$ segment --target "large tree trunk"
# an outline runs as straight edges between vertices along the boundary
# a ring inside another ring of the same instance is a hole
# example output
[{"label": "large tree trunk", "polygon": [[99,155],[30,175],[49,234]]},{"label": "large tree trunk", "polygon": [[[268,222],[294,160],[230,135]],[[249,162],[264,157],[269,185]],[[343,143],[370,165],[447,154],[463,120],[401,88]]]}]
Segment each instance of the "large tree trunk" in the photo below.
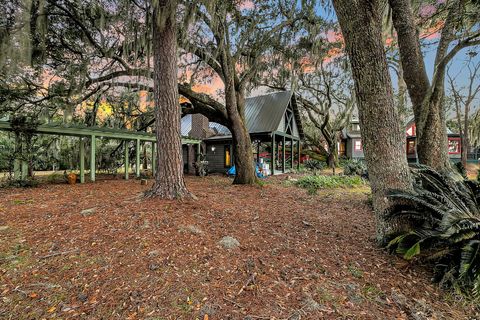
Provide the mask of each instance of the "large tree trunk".
[{"label": "large tree trunk", "polygon": [[233,66],[230,74],[226,75],[225,90],[225,104],[231,125],[230,129],[232,133],[233,147],[233,155],[236,173],[233,183],[236,184],[252,184],[256,182],[256,177],[254,165],[254,161],[250,136],[246,127],[244,114],[245,102],[245,93],[243,89],[236,92],[233,74]]},{"label": "large tree trunk", "polygon": [[157,165],[154,185],[147,195],[168,199],[182,198],[190,195],[184,181],[181,137],[180,132],[180,111],[178,95],[177,74],[177,66],[175,14],[169,10],[175,10],[170,0],[161,0],[154,6],[153,23],[154,90],[155,107],[154,111],[155,117],[155,126],[157,141]]},{"label": "large tree trunk", "polygon": [[344,0],[334,0],[333,2],[343,34],[353,74],[366,162],[372,190],[373,202],[377,225],[377,241],[382,242],[388,233],[396,231],[398,226],[385,220],[385,214],[392,204],[386,196],[389,189],[407,190],[412,188],[410,175],[405,152],[405,134],[398,121],[398,114],[394,104],[392,87],[382,39],[381,15],[379,1],[373,0],[360,0],[356,1]]},{"label": "large tree trunk", "polygon": [[438,68],[438,62],[445,56],[448,45],[451,41],[452,24],[448,22],[453,16],[453,11],[449,13],[450,17],[446,22],[438,48],[435,64],[435,78],[432,88],[427,75],[421,49],[418,31],[415,23],[414,14],[409,0],[388,0],[392,10],[392,18],[397,34],[400,54],[405,80],[413,106],[416,125],[417,145],[417,153],[419,162],[439,170],[449,169],[448,146],[446,127],[446,117],[443,103],[444,93],[443,89],[445,73],[445,67]]}]

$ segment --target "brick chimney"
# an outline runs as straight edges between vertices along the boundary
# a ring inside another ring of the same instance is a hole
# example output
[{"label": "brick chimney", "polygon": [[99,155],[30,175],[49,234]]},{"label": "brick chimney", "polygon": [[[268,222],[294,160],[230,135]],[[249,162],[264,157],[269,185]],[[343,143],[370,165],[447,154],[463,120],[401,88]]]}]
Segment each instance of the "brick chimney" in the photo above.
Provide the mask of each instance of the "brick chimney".
[{"label": "brick chimney", "polygon": [[201,139],[203,139],[207,137],[209,130],[209,119],[201,114],[192,114],[192,128],[189,135],[194,138]]}]

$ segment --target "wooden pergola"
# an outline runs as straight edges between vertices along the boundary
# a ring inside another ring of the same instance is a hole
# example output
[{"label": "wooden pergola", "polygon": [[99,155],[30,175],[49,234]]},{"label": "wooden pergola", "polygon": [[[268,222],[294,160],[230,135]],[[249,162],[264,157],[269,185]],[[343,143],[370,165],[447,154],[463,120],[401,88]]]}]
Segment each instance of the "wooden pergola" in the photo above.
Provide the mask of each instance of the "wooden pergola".
[{"label": "wooden pergola", "polygon": [[[125,145],[125,155],[124,159],[125,171],[125,179],[128,179],[129,155],[127,145],[130,141],[136,141],[136,163],[135,170],[136,177],[140,177],[140,147],[141,141],[152,142],[152,171],[155,171],[156,149],[157,140],[155,134],[151,133],[130,131],[130,130],[106,128],[104,127],[90,127],[78,125],[50,124],[41,124],[33,130],[33,134],[44,134],[68,136],[72,136],[79,137],[80,151],[80,182],[85,183],[85,141],[90,140],[90,180],[95,182],[96,137],[101,137],[120,140],[123,140]],[[25,161],[15,160],[14,165],[14,177],[22,179],[27,177],[28,165]],[[182,144],[196,144],[199,150],[201,140],[182,137]],[[0,130],[9,131],[13,131],[10,121],[0,121]]]}]

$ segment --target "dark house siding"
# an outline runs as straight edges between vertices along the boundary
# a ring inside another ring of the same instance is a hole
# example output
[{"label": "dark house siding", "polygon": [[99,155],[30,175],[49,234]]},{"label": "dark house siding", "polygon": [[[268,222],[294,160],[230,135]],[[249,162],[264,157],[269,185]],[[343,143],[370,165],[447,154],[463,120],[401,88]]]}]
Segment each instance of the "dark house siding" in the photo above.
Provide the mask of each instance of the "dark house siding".
[{"label": "dark house siding", "polygon": [[[227,141],[219,142],[208,142],[206,145],[206,158],[208,161],[208,171],[212,173],[225,173],[230,167],[225,167],[225,156],[224,158],[225,147],[228,146],[231,151],[231,155],[233,156],[232,147],[231,143]],[[212,147],[216,147],[214,151],[212,151]],[[231,162],[233,165],[233,159],[232,157]]]}]

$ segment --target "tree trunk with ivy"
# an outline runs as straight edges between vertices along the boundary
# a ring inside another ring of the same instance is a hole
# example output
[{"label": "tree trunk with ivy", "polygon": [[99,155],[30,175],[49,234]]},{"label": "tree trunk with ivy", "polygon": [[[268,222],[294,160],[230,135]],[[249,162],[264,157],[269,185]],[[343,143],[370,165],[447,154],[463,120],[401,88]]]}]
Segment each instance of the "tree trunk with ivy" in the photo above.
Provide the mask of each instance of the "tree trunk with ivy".
[{"label": "tree trunk with ivy", "polygon": [[345,40],[346,50],[349,57],[353,75],[366,162],[372,191],[373,203],[376,219],[377,241],[383,242],[387,234],[398,230],[399,226],[383,218],[393,203],[385,196],[390,189],[406,190],[411,189],[411,179],[405,153],[405,133],[398,120],[398,113],[393,101],[393,92],[382,39],[382,23],[381,7],[379,1],[373,0],[361,0],[353,2],[348,0],[334,0],[333,2]]},{"label": "tree trunk with ivy", "polygon": [[177,45],[175,19],[176,6],[173,0],[163,0],[154,4],[153,25],[154,91],[155,107],[154,111],[155,117],[155,126],[157,141],[157,163],[155,181],[153,188],[147,192],[148,196],[170,199],[177,199],[191,196],[184,182],[181,138],[180,129],[180,111],[178,95],[177,74]]}]

